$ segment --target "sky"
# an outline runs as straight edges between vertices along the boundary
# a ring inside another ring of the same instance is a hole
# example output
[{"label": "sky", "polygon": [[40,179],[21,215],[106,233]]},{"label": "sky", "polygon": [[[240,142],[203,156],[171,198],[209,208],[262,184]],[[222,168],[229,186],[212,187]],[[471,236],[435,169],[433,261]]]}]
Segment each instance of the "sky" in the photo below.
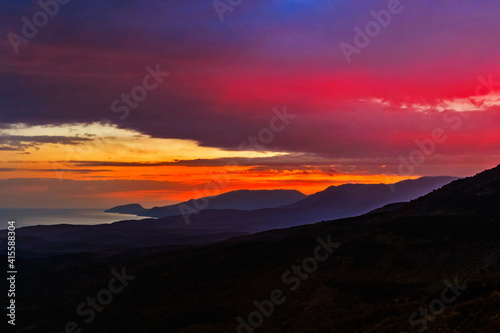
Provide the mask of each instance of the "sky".
[{"label": "sky", "polygon": [[390,183],[423,176],[468,176],[500,164],[500,42],[500,29],[495,29],[500,12],[500,2],[491,0],[348,1],[336,0],[215,0],[158,1],[106,0],[96,2],[71,0],[0,1],[0,208],[65,208],[106,207],[135,202],[151,207],[239,189],[296,189],[308,195],[334,185],[349,183]]}]

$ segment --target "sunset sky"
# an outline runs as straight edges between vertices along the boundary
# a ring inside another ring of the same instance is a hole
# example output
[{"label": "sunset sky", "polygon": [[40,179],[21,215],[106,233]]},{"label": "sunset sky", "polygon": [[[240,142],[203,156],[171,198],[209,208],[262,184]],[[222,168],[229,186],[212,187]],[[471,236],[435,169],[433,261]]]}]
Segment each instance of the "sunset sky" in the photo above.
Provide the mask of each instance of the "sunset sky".
[{"label": "sunset sky", "polygon": [[[347,60],[340,45],[345,42],[355,47],[356,26],[363,30],[377,12],[388,9],[390,1],[308,0],[246,0],[219,15],[211,0],[161,1],[68,1],[30,38],[23,37],[24,16],[32,23],[34,14],[42,10],[37,1],[0,1],[0,207],[63,208],[104,207],[137,202],[149,207],[240,189],[296,189],[309,194],[343,183],[387,183],[423,176],[468,176],[500,164],[500,31],[497,27],[500,1],[439,1],[433,0],[401,1],[388,24]],[[425,156],[421,163],[402,167],[402,162]],[[138,99],[126,101],[123,96],[133,94]],[[26,42],[13,42],[14,34]]]}]

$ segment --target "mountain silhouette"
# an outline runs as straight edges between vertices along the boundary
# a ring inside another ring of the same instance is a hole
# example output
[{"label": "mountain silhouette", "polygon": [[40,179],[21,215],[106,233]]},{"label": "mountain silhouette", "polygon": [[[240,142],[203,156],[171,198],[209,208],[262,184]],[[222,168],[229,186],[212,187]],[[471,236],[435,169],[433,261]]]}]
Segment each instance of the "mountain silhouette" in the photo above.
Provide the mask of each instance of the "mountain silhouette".
[{"label": "mountain silhouette", "polygon": [[105,211],[105,212],[110,213],[128,214],[133,215],[142,215],[146,212],[149,211],[143,207],[139,204],[126,204],[128,205],[123,205],[114,207]]},{"label": "mountain silhouette", "polygon": [[391,185],[381,184],[348,184],[330,187],[325,190],[310,196],[296,203],[282,208],[286,208],[303,211],[302,215],[307,214],[304,217],[308,222],[313,221],[329,220],[360,215],[389,204],[408,201],[415,199],[441,187],[458,178],[451,177],[422,177],[418,179],[402,181]]},{"label": "mountain silhouette", "polygon": [[[179,215],[153,219],[121,221],[110,224],[96,225],[67,225],[35,226],[22,228],[17,231],[18,235],[26,238],[18,247],[25,251],[53,253],[62,251],[77,252],[118,248],[141,248],[153,246],[169,246],[200,245],[222,240],[237,236],[268,230],[313,223],[320,221],[349,217],[364,214],[384,205],[412,199],[438,188],[456,178],[448,177],[424,177],[419,179],[399,182],[391,185],[381,184],[349,184],[331,187],[292,204],[280,207],[253,210],[219,209],[207,209],[183,216]],[[255,198],[255,194],[290,194],[298,196],[294,191],[263,191],[236,191],[236,198],[249,197]],[[234,203],[239,201],[227,200],[230,192],[223,195],[224,203]],[[139,204],[125,207],[140,209]]]},{"label": "mountain silhouette", "polygon": [[500,201],[500,166],[479,173],[474,176],[456,180],[445,186],[413,201],[398,210],[398,214],[409,215],[496,215],[499,211],[498,209]]},{"label": "mountain silhouette", "polygon": [[[207,210],[202,211],[197,214],[189,214],[189,222],[192,227],[225,229],[230,228],[245,232],[257,232],[277,228],[283,228],[287,227],[361,215],[388,204],[410,200],[426,194],[456,179],[452,177],[423,177],[415,180],[407,180],[392,184],[348,184],[330,187],[293,204],[276,208],[262,209],[244,212],[236,210],[223,210],[219,211]],[[180,226],[186,223],[186,216],[174,216],[161,219],[157,222]]]},{"label": "mountain silhouette", "polygon": [[118,206],[108,210],[105,212],[115,212],[125,214],[130,214],[129,212],[135,210],[139,213],[135,215],[161,218],[162,217],[181,215],[183,211],[197,211],[205,209],[211,209],[220,210],[227,209],[250,210],[278,207],[294,203],[306,197],[303,193],[295,190],[237,190],[218,195],[194,199],[177,204],[159,207],[154,207],[148,210],[137,204]]}]

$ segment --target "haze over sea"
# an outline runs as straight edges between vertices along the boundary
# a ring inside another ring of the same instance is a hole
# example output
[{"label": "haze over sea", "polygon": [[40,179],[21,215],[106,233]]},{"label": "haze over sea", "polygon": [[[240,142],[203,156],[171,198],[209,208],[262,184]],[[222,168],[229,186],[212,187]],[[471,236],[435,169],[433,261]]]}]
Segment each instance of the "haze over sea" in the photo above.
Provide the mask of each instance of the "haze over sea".
[{"label": "haze over sea", "polygon": [[142,218],[134,215],[108,213],[104,213],[104,209],[0,209],[0,229],[7,229],[7,221],[15,219],[17,228],[26,226],[43,225],[68,224],[91,225],[110,223],[122,220],[138,220]]}]

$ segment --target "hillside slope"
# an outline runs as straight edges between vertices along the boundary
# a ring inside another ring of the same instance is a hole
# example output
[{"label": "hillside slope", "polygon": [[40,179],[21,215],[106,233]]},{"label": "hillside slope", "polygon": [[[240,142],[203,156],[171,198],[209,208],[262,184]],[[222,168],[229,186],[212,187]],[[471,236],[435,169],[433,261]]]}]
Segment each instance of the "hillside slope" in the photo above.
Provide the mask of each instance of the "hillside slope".
[{"label": "hillside slope", "polygon": [[[500,331],[500,209],[496,201],[495,177],[488,172],[434,192],[406,206],[442,199],[446,202],[434,202],[440,210],[437,216],[432,209],[418,216],[404,215],[404,210],[384,212],[249,235],[206,246],[177,249],[157,248],[129,251],[116,251],[32,259],[19,256],[23,271],[18,282],[21,286],[16,302],[24,319],[23,333],[60,330],[68,320],[74,319],[81,328],[95,333],[110,332],[200,333],[231,332],[363,332],[384,333],[425,331],[431,333],[496,333]],[[94,295],[106,286],[112,275],[111,268],[124,271],[133,278],[122,293],[88,324],[75,314],[75,308],[90,295]],[[467,206],[465,215],[458,215],[457,206],[447,202],[463,193],[479,193],[483,199],[482,208],[492,215],[473,215]],[[270,308],[267,302],[277,291],[281,292],[284,300]],[[428,312],[444,295],[447,300],[440,311]],[[313,263],[318,246],[326,256]],[[242,323],[258,323],[245,330]],[[326,250],[332,242],[339,245],[330,251]],[[419,309],[433,314],[427,317]]]},{"label": "hillside slope", "polygon": [[440,189],[432,192],[411,202],[399,210],[399,214],[410,215],[496,215],[499,213],[498,207],[500,207],[500,166],[481,172],[474,176],[456,180]]}]

